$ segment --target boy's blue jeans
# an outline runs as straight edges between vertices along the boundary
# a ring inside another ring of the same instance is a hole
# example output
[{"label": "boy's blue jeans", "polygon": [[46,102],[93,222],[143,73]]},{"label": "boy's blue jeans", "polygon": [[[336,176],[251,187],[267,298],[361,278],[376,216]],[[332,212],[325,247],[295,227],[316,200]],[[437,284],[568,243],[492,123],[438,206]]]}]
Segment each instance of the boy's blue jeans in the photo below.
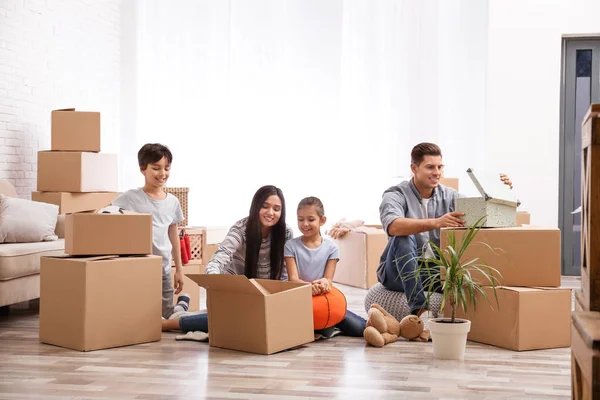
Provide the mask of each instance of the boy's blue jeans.
[{"label": "boy's blue jeans", "polygon": [[[408,236],[397,236],[393,237],[389,248],[385,265],[385,269],[384,280],[380,283],[387,289],[405,293],[412,314],[417,314],[420,309],[428,309],[426,297],[423,287],[423,282],[428,278],[428,271],[438,267],[430,264],[424,264],[421,268],[419,275],[416,274],[420,263],[417,258],[417,243],[414,235]],[[434,291],[441,292],[442,288],[438,280],[434,286]]]},{"label": "boy's blue jeans", "polygon": [[[366,320],[348,310],[345,317],[336,327],[340,329],[342,333],[348,336],[361,337],[366,326]],[[208,332],[208,314],[204,313],[205,314],[200,314],[185,316],[179,319],[180,330],[185,333],[189,331],[197,331]]]}]

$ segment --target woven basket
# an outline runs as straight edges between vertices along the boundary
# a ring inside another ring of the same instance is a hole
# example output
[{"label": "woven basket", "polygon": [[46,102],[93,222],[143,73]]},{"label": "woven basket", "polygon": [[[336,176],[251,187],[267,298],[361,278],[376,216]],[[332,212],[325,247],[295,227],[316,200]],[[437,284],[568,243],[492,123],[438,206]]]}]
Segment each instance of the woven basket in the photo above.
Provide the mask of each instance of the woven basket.
[{"label": "woven basket", "polygon": [[189,188],[185,187],[163,187],[163,191],[167,192],[172,194],[178,198],[183,212],[184,220],[177,224],[178,226],[183,227],[187,226],[188,222],[188,196]]}]

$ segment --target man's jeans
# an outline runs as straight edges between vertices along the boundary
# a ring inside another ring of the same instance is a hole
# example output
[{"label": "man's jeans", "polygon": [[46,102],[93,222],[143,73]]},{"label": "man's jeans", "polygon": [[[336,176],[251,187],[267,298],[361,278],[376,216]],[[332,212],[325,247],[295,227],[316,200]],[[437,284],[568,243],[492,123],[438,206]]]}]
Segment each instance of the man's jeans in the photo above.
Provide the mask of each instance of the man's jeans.
[{"label": "man's jeans", "polygon": [[[414,235],[408,236],[396,236],[392,238],[386,260],[385,265],[385,278],[381,285],[388,289],[405,293],[412,314],[416,315],[419,310],[428,308],[423,285],[425,282],[426,290],[429,286],[428,281],[429,273],[437,273],[440,269],[435,265],[422,263],[418,260],[417,243]],[[436,280],[433,292],[434,291],[441,293],[442,289],[438,278]],[[415,272],[420,268],[419,275]]]}]

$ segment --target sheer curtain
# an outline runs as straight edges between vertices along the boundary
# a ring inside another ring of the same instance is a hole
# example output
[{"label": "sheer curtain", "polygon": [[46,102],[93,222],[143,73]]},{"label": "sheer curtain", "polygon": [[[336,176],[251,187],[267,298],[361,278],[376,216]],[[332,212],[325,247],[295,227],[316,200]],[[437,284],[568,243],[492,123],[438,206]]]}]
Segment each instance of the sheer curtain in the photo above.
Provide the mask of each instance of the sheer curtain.
[{"label": "sheer curtain", "polygon": [[[137,0],[130,28],[124,32],[135,40],[132,78],[122,80],[132,111],[123,110],[129,128],[122,143],[122,154],[132,158],[138,147],[147,142],[162,142],[171,147],[175,157],[169,185],[190,187],[190,224],[226,226],[247,214],[253,193],[263,184],[275,184],[283,189],[288,206],[288,223],[295,227],[295,208],[300,198],[311,195],[322,198],[330,221],[346,216],[376,223],[382,191],[409,172],[409,151],[419,141],[435,141],[443,147],[448,176],[458,176],[468,166],[485,168],[485,83],[487,3],[478,0],[442,1],[382,1],[264,0],[243,1]],[[134,160],[122,160],[124,189],[142,184]],[[475,154],[467,161],[469,150]]]}]

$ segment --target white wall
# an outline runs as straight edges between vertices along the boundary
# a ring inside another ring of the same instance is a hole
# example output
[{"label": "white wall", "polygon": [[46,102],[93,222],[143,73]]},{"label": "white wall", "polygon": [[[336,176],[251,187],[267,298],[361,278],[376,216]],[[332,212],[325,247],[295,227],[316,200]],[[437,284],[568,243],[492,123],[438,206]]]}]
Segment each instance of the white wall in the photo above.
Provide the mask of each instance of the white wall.
[{"label": "white wall", "polygon": [[[126,131],[129,156],[122,163],[123,189],[143,184],[134,157],[131,137],[136,149],[147,141],[162,141],[173,149],[175,159],[169,185],[190,187],[190,224],[227,225],[246,215],[255,189],[264,184],[275,184],[283,188],[289,206],[288,223],[295,225],[295,207],[300,199],[311,194],[322,198],[330,221],[345,217],[377,222],[381,193],[394,182],[393,176],[409,174],[410,150],[418,141],[432,141],[441,143],[450,176],[458,176],[468,167],[485,168],[485,131],[487,2],[476,0],[453,1],[451,6],[442,1],[393,1],[322,0],[190,1],[149,0],[138,2],[136,15],[127,22],[137,27],[123,31],[123,43],[137,43],[136,54],[125,68],[137,71],[135,80],[123,80],[123,104],[134,102],[137,113],[124,110],[123,123],[132,128]],[[466,160],[465,143],[477,149],[472,160]]]},{"label": "white wall", "polygon": [[489,0],[488,97],[488,126],[487,143],[488,169],[507,172],[514,180],[516,192],[522,203],[521,208],[532,213],[532,224],[558,226],[560,85],[561,61],[561,34],[591,34],[600,32],[600,1],[593,0]]},{"label": "white wall", "polygon": [[120,0],[99,0],[95,1],[75,0],[1,0],[0,5],[0,178],[7,178],[15,185],[20,196],[27,198],[36,187],[37,151],[50,148],[50,111],[57,108],[76,107],[83,110],[100,111],[102,120],[102,151],[107,152],[119,152],[120,72]]}]

